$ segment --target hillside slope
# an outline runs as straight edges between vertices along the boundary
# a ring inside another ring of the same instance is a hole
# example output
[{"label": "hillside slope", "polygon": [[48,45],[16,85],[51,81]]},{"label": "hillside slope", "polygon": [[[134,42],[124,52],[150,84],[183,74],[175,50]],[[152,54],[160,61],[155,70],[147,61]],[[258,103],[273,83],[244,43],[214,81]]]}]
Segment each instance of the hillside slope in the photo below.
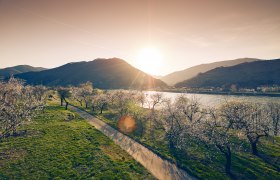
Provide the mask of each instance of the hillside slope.
[{"label": "hillside slope", "polygon": [[205,73],[202,73],[191,79],[176,84],[176,87],[220,87],[227,86],[233,84],[238,85],[236,86],[243,87],[254,88],[258,86],[267,85],[280,85],[280,59],[276,59],[274,60],[257,61],[255,62],[245,63],[229,67],[220,67],[209,71]]},{"label": "hillside slope", "polygon": [[257,61],[260,59],[250,58],[240,58],[242,59],[229,60],[225,61],[221,61],[207,64],[203,64],[191,67],[181,71],[174,72],[165,76],[161,78],[160,79],[169,85],[173,85],[175,84],[194,77],[200,73],[203,73],[215,68],[223,66],[224,67],[232,66],[246,62],[250,62]]},{"label": "hillside slope", "polygon": [[133,88],[142,89],[158,87],[166,87],[166,84],[160,80],[156,79],[145,73],[135,68],[123,60],[115,58],[110,59],[97,59],[89,62],[85,62],[69,63],[59,67],[40,72],[32,72],[20,74],[15,77],[25,79],[27,83],[32,84],[41,84],[51,86],[57,86],[78,85],[84,83],[88,81],[92,82],[94,86],[98,88],[108,89],[112,89],[125,88],[123,89]]},{"label": "hillside slope", "polygon": [[17,65],[19,66],[7,67],[9,68],[0,69],[0,76],[9,77],[9,76],[18,74],[28,72],[36,72],[46,70],[46,68],[38,67],[34,67],[27,65]]}]

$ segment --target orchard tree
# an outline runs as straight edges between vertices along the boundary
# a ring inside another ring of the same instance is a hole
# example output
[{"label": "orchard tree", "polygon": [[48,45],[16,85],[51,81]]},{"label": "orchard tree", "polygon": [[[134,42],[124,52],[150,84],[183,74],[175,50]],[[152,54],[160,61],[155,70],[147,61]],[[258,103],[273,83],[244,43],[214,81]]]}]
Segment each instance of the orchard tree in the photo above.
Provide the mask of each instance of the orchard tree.
[{"label": "orchard tree", "polygon": [[157,92],[150,95],[149,105],[153,112],[155,109],[156,105],[157,105],[161,104],[164,100],[164,95],[161,93],[157,93]]},{"label": "orchard tree", "polygon": [[194,123],[199,121],[203,116],[203,111],[200,106],[198,99],[194,96],[190,98],[186,97],[186,95],[182,94],[177,97],[174,104],[175,104],[175,107],[179,114],[180,113],[183,117],[183,118],[186,122],[187,123]]},{"label": "orchard tree", "polygon": [[266,110],[264,106],[261,104],[245,102],[241,102],[228,102],[222,106],[221,110],[221,114],[228,122],[228,126],[233,129],[241,131],[241,132],[248,140],[251,146],[251,150],[253,155],[258,155],[257,144],[258,144],[261,137],[265,137],[269,136],[269,133],[271,129],[270,122],[269,114]]},{"label": "orchard tree", "polygon": [[223,154],[226,160],[225,167],[225,172],[230,175],[231,175],[232,153],[233,147],[237,146],[232,141],[232,139],[233,133],[232,133],[227,120],[223,119],[219,114],[218,110],[217,110],[213,108],[209,108],[207,111],[206,116],[197,124],[195,126],[192,130],[194,137],[198,137],[201,141],[205,142],[210,145],[213,145],[219,152]]},{"label": "orchard tree", "polygon": [[269,102],[268,104],[267,102],[268,113],[269,111],[269,116],[271,119],[271,124],[273,131],[274,136],[278,136],[280,132],[280,103],[278,102]]},{"label": "orchard tree", "polygon": [[35,88],[30,86],[24,86],[23,81],[14,78],[10,78],[9,82],[4,83],[4,82],[0,83],[0,128],[1,128],[0,132],[0,136],[5,137],[11,135],[16,135],[18,127],[22,125],[25,121],[29,120],[36,115],[39,110],[41,110],[42,100],[38,95]]},{"label": "orchard tree", "polygon": [[106,94],[102,94],[104,93],[97,95],[94,100],[95,106],[100,110],[100,114],[102,114],[104,109],[108,106],[108,95]]},{"label": "orchard tree", "polygon": [[138,101],[140,103],[142,108],[143,108],[145,103],[146,103],[147,99],[147,95],[145,93],[141,92],[139,92],[136,96],[137,103]]},{"label": "orchard tree", "polygon": [[83,100],[85,103],[85,107],[88,108],[88,106],[92,99],[93,87],[92,83],[88,81],[88,82],[85,83],[80,85],[80,96]]},{"label": "orchard tree", "polygon": [[175,102],[171,102],[171,100],[167,101],[163,104],[163,108],[162,110],[163,114],[162,118],[165,129],[167,139],[169,140],[169,144],[170,148],[177,148],[181,149],[182,142],[185,146],[189,140],[188,139],[189,135],[196,124],[200,122],[204,115],[204,111],[201,108],[196,98],[189,99],[184,95],[179,95],[175,100]]},{"label": "orchard tree", "polygon": [[71,90],[71,92],[73,99],[79,102],[81,107],[83,106],[83,99],[81,95],[81,88],[79,87],[72,87]]},{"label": "orchard tree", "polygon": [[48,91],[48,88],[44,86],[40,85],[38,86],[34,86],[33,89],[34,94],[33,94],[35,97],[37,102],[40,102],[40,105],[44,111],[45,105],[46,107],[47,100],[50,94]]},{"label": "orchard tree", "polygon": [[243,122],[242,125],[243,126],[242,129],[250,143],[251,144],[252,152],[253,155],[258,155],[258,153],[257,144],[258,144],[261,137],[268,137],[271,129],[270,128],[269,115],[263,106],[264,105],[258,104],[252,104],[249,112],[251,114],[248,119]]},{"label": "orchard tree", "polygon": [[133,101],[133,99],[131,99],[131,95],[127,92],[123,90],[119,90],[115,91],[111,91],[110,96],[111,106],[118,111],[119,115],[122,116],[125,114],[126,114],[128,106],[127,106],[130,101]]},{"label": "orchard tree", "polygon": [[71,94],[69,89],[67,88],[59,87],[57,91],[61,101],[61,106],[63,106],[63,100],[65,103],[65,108],[67,111],[68,107],[69,101],[68,103],[67,98],[71,97]]},{"label": "orchard tree", "polygon": [[176,148],[178,148],[179,145],[181,145],[181,135],[183,131],[184,127],[184,123],[182,121],[183,117],[181,112],[177,111],[177,110],[174,104],[175,103],[172,103],[170,99],[165,102],[162,111],[161,109],[162,115],[162,127],[164,128],[166,136],[167,141],[168,139],[169,144],[169,148],[172,150]]},{"label": "orchard tree", "polygon": [[147,111],[146,111],[141,107],[139,105],[136,101],[132,101],[127,104],[127,115],[131,116],[135,120],[137,125],[137,129],[136,130],[138,134],[142,137],[145,130],[145,124],[144,124],[147,120],[148,116],[147,115]]},{"label": "orchard tree", "polygon": [[94,112],[97,106],[97,103],[96,105],[99,95],[104,94],[107,96],[107,105],[109,105],[110,99],[110,94],[106,92],[108,91],[103,91],[98,89],[93,89],[91,103],[92,112],[93,110]]}]

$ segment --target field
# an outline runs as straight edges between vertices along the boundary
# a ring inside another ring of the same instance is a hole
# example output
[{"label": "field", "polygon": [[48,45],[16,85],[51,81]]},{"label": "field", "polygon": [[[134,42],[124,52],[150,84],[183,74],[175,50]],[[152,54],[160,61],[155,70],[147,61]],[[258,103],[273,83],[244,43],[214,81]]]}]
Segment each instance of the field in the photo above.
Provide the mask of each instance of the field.
[{"label": "field", "polygon": [[[228,179],[230,178],[224,171],[224,166],[225,160],[223,155],[212,147],[208,145],[190,139],[189,147],[180,151],[172,150],[168,147],[168,141],[165,139],[161,130],[156,130],[152,133],[145,132],[141,135],[139,134],[139,126],[134,132],[127,135],[144,145],[160,156],[175,163],[180,167],[186,170],[186,171],[200,179]],[[233,175],[231,178],[244,179],[280,179],[280,137],[272,139],[267,138],[262,140],[259,145],[260,156],[259,157],[251,155],[249,151],[250,148],[248,143],[244,142],[241,143],[245,150],[238,151],[233,153],[232,162],[232,171]],[[88,112],[95,115],[118,130],[118,114],[112,110],[107,110],[102,114],[91,112],[91,110],[87,109]],[[149,127],[147,122],[144,126]]]},{"label": "field", "polygon": [[19,131],[20,135],[3,139],[0,143],[0,179],[87,179],[91,178],[96,179],[155,179],[141,165],[134,160],[124,151],[117,146],[109,139],[91,126],[84,120],[74,113],[75,118],[71,120],[67,120],[67,114],[72,113],[63,109],[63,107],[52,105],[46,108],[45,112],[40,115],[31,122],[24,125]]}]

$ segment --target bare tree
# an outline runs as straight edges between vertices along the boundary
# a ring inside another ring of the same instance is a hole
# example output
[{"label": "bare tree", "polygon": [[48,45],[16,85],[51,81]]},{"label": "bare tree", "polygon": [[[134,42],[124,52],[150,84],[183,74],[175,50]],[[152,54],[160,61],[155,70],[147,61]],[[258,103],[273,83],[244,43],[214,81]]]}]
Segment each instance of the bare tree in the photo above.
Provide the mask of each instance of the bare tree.
[{"label": "bare tree", "polygon": [[35,97],[37,102],[40,102],[40,106],[42,109],[43,110],[44,110],[47,102],[47,100],[50,94],[49,95],[48,88],[46,87],[41,85],[39,86],[34,86],[33,89],[33,94]]},{"label": "bare tree", "polygon": [[129,102],[135,100],[130,98],[133,97],[127,92],[122,90],[118,90],[116,91],[112,91],[110,95],[111,105],[111,106],[119,112],[120,116],[124,115],[127,111],[127,106]]},{"label": "bare tree", "polygon": [[257,144],[258,144],[261,137],[269,136],[270,129],[270,125],[269,120],[270,120],[268,112],[265,109],[262,104],[243,102],[229,102],[224,105],[221,107],[222,115],[228,122],[228,126],[233,129],[238,130],[240,130],[247,138],[251,145],[251,150],[253,155],[258,155]]},{"label": "bare tree", "polygon": [[167,137],[169,141],[170,148],[178,148],[180,149],[182,144],[186,145],[188,141],[187,137],[191,136],[187,133],[191,133],[195,125],[200,122],[204,115],[204,113],[199,104],[197,99],[193,97],[192,99],[187,98],[185,95],[179,95],[172,104],[171,100],[167,101],[163,104],[163,110],[162,108],[163,115],[162,119],[163,121]]},{"label": "bare tree", "polygon": [[185,120],[190,123],[194,123],[198,121],[203,117],[203,113],[199,103],[198,99],[194,96],[190,98],[187,98],[186,95],[182,94],[177,97],[174,104],[175,104],[175,108],[177,109],[178,113],[181,113]]},{"label": "bare tree", "polygon": [[82,99],[83,99],[85,103],[85,107],[88,108],[88,106],[92,99],[92,96],[91,98],[93,91],[93,86],[91,82],[87,82],[85,83],[80,85],[81,90],[80,91],[80,97],[82,97]]},{"label": "bare tree", "polygon": [[139,102],[140,103],[142,108],[144,107],[144,103],[145,104],[147,99],[147,95],[144,93],[142,92],[140,92],[136,94],[136,98],[137,102]]},{"label": "bare tree", "polygon": [[34,94],[35,92],[34,96],[35,96],[37,100],[42,101],[43,101],[47,98],[47,94],[46,93],[48,89],[44,86],[40,85],[39,86],[35,86],[33,87],[34,89]]},{"label": "bare tree", "polygon": [[181,113],[177,111],[176,107],[173,105],[175,104],[170,101],[172,100],[169,100],[165,102],[162,111],[161,109],[162,115],[162,127],[164,128],[166,135],[166,137],[169,143],[169,148],[172,150],[176,148],[178,148],[178,146],[180,143],[181,139],[181,135],[183,131],[185,125],[184,124],[182,121],[183,117]]},{"label": "bare tree", "polygon": [[164,95],[161,93],[153,93],[155,94],[151,94],[150,97],[150,101],[149,103],[151,107],[150,107],[152,110],[153,111],[155,110],[155,106],[162,103],[164,99]]},{"label": "bare tree", "polygon": [[77,87],[72,87],[71,90],[72,95],[73,99],[79,102],[81,107],[83,106],[83,99],[81,95],[81,88]]},{"label": "bare tree", "polygon": [[30,119],[35,116],[37,112],[41,109],[41,105],[42,103],[40,98],[38,98],[39,94],[35,94],[36,89],[30,86],[24,86],[23,81],[13,78],[12,78],[6,83],[0,83],[0,136],[3,137],[8,136],[11,134],[16,135],[18,127],[22,125],[23,122]]},{"label": "bare tree", "polygon": [[100,111],[100,114],[102,114],[104,109],[107,107],[108,103],[108,95],[106,94],[98,94],[100,95],[96,96],[94,101],[96,106]]},{"label": "bare tree", "polygon": [[58,89],[57,91],[61,101],[61,106],[63,106],[63,101],[65,101],[65,108],[67,111],[68,107],[69,101],[68,103],[67,98],[71,97],[71,94],[69,89],[67,88],[61,88],[63,87],[59,88]]},{"label": "bare tree", "polygon": [[107,96],[107,105],[109,104],[110,100],[110,94],[106,92],[108,91],[104,91],[97,89],[93,89],[92,95],[91,98],[92,96],[91,103],[91,107],[93,112],[94,112],[97,106],[97,101],[100,94],[106,94]]},{"label": "bare tree", "polygon": [[195,125],[195,127],[192,131],[194,134],[194,136],[199,138],[200,140],[205,142],[211,145],[214,145],[224,156],[226,160],[225,167],[225,172],[230,175],[231,175],[232,152],[232,148],[236,145],[231,140],[232,136],[232,132],[229,131],[231,130],[229,127],[229,121],[226,120],[222,118],[220,118],[219,113],[216,109],[212,108],[208,109],[207,115],[199,122],[199,123]]},{"label": "bare tree", "polygon": [[280,103],[276,102],[271,102],[267,103],[267,104],[269,115],[271,119],[271,123],[273,131],[274,136],[278,136],[280,132]]}]

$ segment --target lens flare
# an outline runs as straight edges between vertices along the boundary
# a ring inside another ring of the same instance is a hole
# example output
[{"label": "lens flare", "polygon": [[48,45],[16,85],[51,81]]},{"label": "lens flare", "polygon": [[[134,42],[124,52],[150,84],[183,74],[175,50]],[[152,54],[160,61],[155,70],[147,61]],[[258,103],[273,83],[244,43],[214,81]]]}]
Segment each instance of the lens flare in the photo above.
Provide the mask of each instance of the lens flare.
[{"label": "lens flare", "polygon": [[133,132],[136,128],[136,122],[134,118],[130,116],[123,116],[119,119],[118,123],[118,127],[120,131],[125,133],[129,133]]}]

